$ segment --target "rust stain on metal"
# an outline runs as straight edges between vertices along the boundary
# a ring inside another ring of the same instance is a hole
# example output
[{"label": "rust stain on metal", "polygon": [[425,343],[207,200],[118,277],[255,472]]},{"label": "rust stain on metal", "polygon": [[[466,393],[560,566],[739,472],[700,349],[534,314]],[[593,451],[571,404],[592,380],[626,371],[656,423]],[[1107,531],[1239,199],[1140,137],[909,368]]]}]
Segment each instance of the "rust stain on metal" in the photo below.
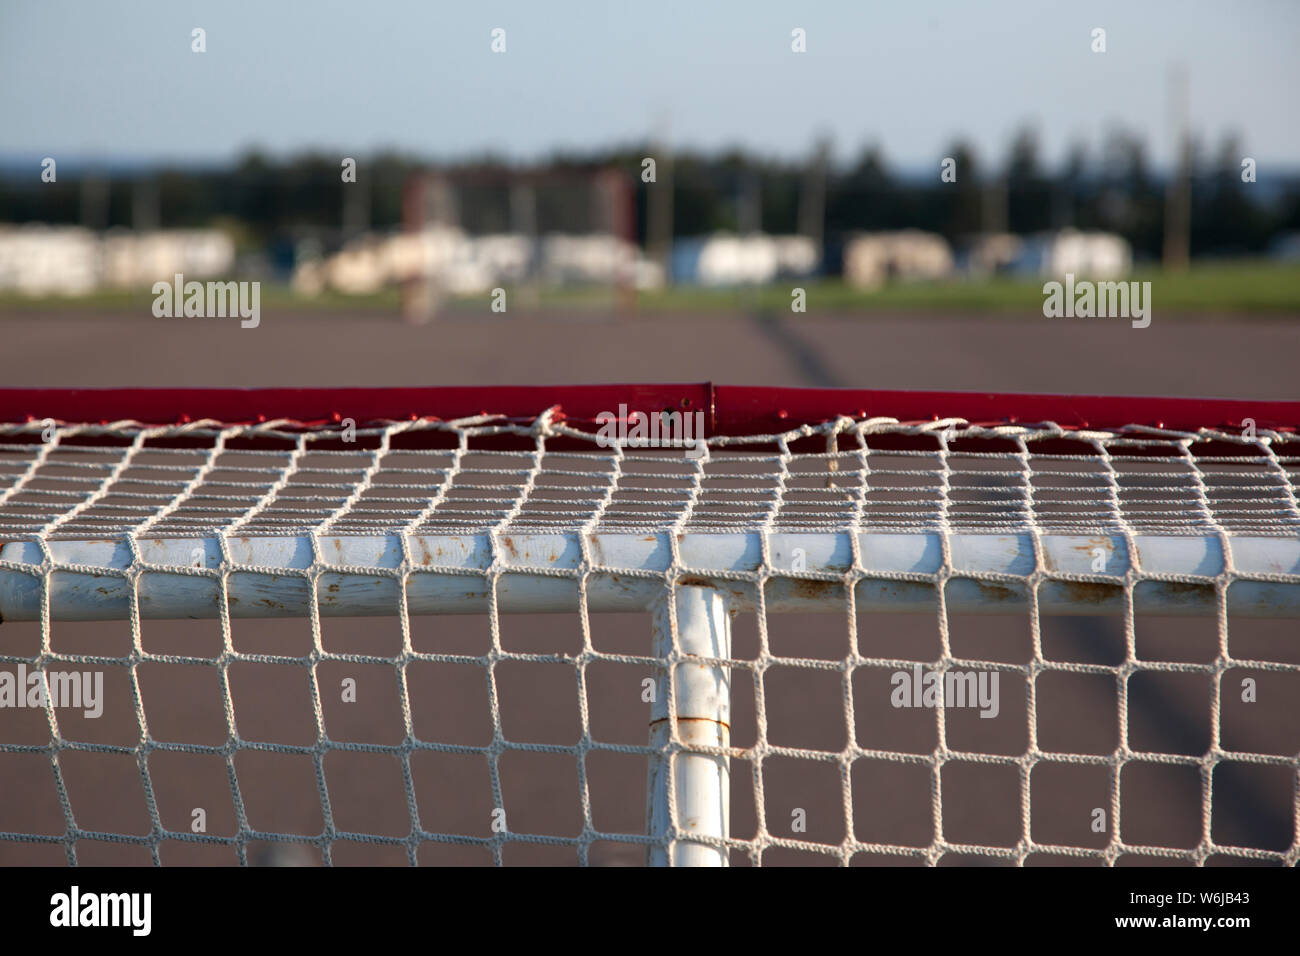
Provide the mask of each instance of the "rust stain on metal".
[{"label": "rust stain on metal", "polygon": [[977,585],[982,594],[992,603],[1015,601],[1024,597],[1022,593],[1014,589],[1001,585],[978,580]]},{"label": "rust stain on metal", "polygon": [[1073,546],[1075,550],[1085,553],[1091,556],[1092,551],[1099,547],[1114,552],[1114,543],[1110,537],[1098,537],[1090,539],[1086,544]]},{"label": "rust stain on metal", "polygon": [[812,601],[820,601],[835,598],[842,587],[838,582],[802,579],[798,579],[793,582],[793,595],[800,599]]},{"label": "rust stain on metal", "polygon": [[677,582],[679,586],[689,586],[712,587],[713,583],[706,578],[688,575],[681,578]]},{"label": "rust stain on metal", "polygon": [[503,544],[512,557],[518,559],[518,551],[511,537],[503,537],[501,540]]},{"label": "rust stain on metal", "polygon": [[1196,599],[1205,602],[1212,602],[1215,597],[1215,589],[1213,585],[1208,584],[1184,582],[1158,582],[1157,586],[1165,595],[1179,600]]},{"label": "rust stain on metal", "polygon": [[[1094,550],[1101,548],[1113,553],[1115,549],[1114,542],[1108,537],[1093,537],[1083,544],[1071,545],[1072,549],[1092,559]],[[1044,549],[1043,556],[1045,568],[1050,571],[1058,570],[1057,564],[1052,558],[1050,551]]]},{"label": "rust stain on metal", "polygon": [[1094,582],[1061,582],[1070,603],[1098,606],[1118,600],[1123,596],[1123,586]]}]

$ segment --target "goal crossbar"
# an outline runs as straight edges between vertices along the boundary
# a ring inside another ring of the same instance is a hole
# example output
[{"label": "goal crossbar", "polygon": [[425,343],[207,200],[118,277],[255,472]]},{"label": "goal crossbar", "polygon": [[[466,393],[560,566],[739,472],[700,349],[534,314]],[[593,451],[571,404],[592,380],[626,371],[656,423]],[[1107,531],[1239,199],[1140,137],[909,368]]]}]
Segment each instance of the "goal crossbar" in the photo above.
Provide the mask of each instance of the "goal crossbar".
[{"label": "goal crossbar", "polygon": [[814,428],[843,416],[859,419],[892,418],[903,424],[930,425],[945,416],[960,416],[972,425],[1053,423],[1064,429],[1112,429],[1136,426],[1182,432],[1223,429],[1240,438],[1249,421],[1260,432],[1275,428],[1294,436],[1300,401],[1045,394],[1024,394],[739,386],[697,383],[605,385],[251,388],[0,388],[0,423],[28,423],[50,418],[71,423],[134,422],[181,425],[207,420],[228,424],[261,424],[278,421],[327,426],[346,416],[361,421],[398,421],[431,418],[449,422],[490,413],[511,420],[533,420],[545,409],[558,406],[570,424],[592,423],[600,412],[619,408],[703,411],[709,435],[779,434],[807,426]]},{"label": "goal crossbar", "polygon": [[[500,613],[570,612],[578,601],[578,582],[585,577],[585,604],[592,613],[644,611],[660,596],[675,561],[725,594],[733,610],[751,612],[759,606],[754,582],[766,559],[770,564],[763,608],[769,613],[835,611],[814,583],[853,584],[859,609],[916,614],[931,609],[928,582],[944,571],[949,575],[948,609],[960,613],[1021,613],[1030,609],[1029,590],[1011,585],[1030,579],[1037,546],[1049,568],[1037,591],[1037,611],[1062,615],[1124,614],[1124,585],[1132,573],[1150,582],[1133,598],[1136,611],[1172,615],[1203,615],[1217,610],[1216,582],[1230,570],[1237,580],[1227,596],[1227,612],[1244,617],[1300,617],[1300,590],[1286,586],[1288,570],[1300,566],[1300,540],[1272,537],[1232,538],[1230,562],[1219,539],[1147,535],[950,534],[946,569],[943,536],[938,533],[693,533],[680,536],[675,557],[667,533],[597,533],[576,533],[324,537],[148,538],[129,544],[112,540],[9,543],[0,554],[11,565],[0,573],[0,621],[41,620],[43,562],[60,569],[49,589],[51,614],[58,620],[111,620],[129,617],[133,593],[142,619],[217,618],[222,604],[216,584],[224,566],[235,570],[224,589],[230,617],[307,617],[315,579],[317,611],[323,616],[380,616],[393,614],[395,591],[375,589],[376,574],[404,573],[408,614],[485,613],[492,595],[489,575],[499,576],[494,599]],[[1093,571],[1095,550],[1107,555],[1102,569]],[[537,575],[535,562],[544,563],[549,573]],[[982,586],[992,576],[1005,586]]]}]

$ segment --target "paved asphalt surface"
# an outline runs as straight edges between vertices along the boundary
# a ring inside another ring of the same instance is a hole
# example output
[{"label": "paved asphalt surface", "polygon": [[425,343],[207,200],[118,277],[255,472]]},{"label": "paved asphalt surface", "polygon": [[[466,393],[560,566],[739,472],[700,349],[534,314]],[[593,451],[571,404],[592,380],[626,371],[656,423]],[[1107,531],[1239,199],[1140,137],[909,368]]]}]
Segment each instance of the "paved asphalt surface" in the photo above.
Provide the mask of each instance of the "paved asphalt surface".
[{"label": "paved asphalt surface", "polygon": [[[259,329],[241,330],[235,320],[156,321],[144,303],[137,314],[1,311],[0,384],[11,386],[325,386],[690,381],[768,385],[1300,398],[1296,318],[1160,315],[1143,331],[1121,321],[936,315],[652,316],[455,314],[418,328],[386,316],[264,312]],[[1277,849],[1291,844],[1294,778],[1283,768],[1236,766],[1215,776],[1214,837],[1223,842]],[[1200,835],[1200,784],[1195,768],[1144,766],[1126,770],[1121,808],[1125,841],[1173,847],[1196,845]],[[932,839],[930,780],[925,766],[881,763],[854,769],[853,806],[859,838],[922,847]],[[581,825],[577,768],[568,756],[511,752],[501,759],[503,795],[511,831],[574,836]],[[1019,781],[1013,769],[965,764],[944,770],[943,825],[947,840],[1010,846],[1020,834]],[[398,763],[386,755],[333,752],[324,764],[337,828],[401,837],[409,822]],[[571,746],[580,728],[573,669],[565,665],[517,665],[497,674],[507,738]],[[313,834],[323,823],[310,759],[244,750],[235,760],[250,823],[262,830]],[[236,715],[244,739],[310,745],[314,739],[306,673],[302,668],[247,664],[230,670]],[[67,752],[60,758],[77,824],[85,829],[145,834],[149,818],[133,757]],[[151,735],[158,740],[220,744],[226,733],[214,667],[141,668],[143,698]],[[1132,689],[1129,738],[1135,748],[1200,754],[1209,734],[1208,684],[1198,675],[1164,675]],[[424,754],[413,762],[413,781],[425,829],[488,836],[492,800],[483,758]],[[489,736],[485,682],[476,667],[428,666],[410,675],[415,727],[424,739],[483,745]],[[836,675],[791,670],[768,676],[768,720],[774,742],[821,749],[842,747],[845,730]],[[236,820],[223,760],[211,756],[156,753],[149,762],[165,825],[188,831],[194,807],[205,808],[208,833],[232,834]],[[807,812],[807,841],[837,843],[845,833],[839,779],[832,764],[774,760],[765,769],[767,827],[786,834],[796,807]],[[1092,807],[1108,806],[1106,768],[1055,768],[1036,770],[1030,785],[1035,840],[1090,847],[1106,844],[1090,827]],[[1117,738],[1113,681],[1102,679],[1039,687],[1039,735],[1045,749],[1110,752]],[[343,705],[327,692],[324,715],[333,739],[391,743],[401,740],[401,720],[391,668],[331,665],[320,670],[327,690],[349,675],[358,679],[358,704]],[[1282,754],[1300,749],[1297,682],[1264,677],[1255,709],[1224,700],[1224,746]],[[47,757],[0,755],[0,831],[62,833],[63,825]],[[936,743],[933,713],[891,710],[887,673],[862,675],[856,687],[858,738],[880,748],[929,753]],[[593,735],[600,740],[644,744],[647,716],[637,667],[597,664],[588,675]],[[624,833],[642,832],[645,759],[596,753],[587,764],[596,827]],[[965,711],[948,717],[949,745],[990,753],[1021,753],[1026,741],[1024,694],[1004,683],[1000,719],[982,721]],[[1123,644],[1118,620],[1062,617],[1044,621],[1045,651],[1063,659],[1113,663]],[[970,617],[951,622],[956,653],[1022,662],[1030,653],[1026,618]],[[139,738],[124,670],[106,674],[106,712],[100,720],[60,714],[65,738],[131,746]],[[1138,644],[1154,658],[1202,661],[1214,657],[1214,620],[1139,619]],[[835,615],[779,616],[769,622],[776,653],[838,657],[845,641],[844,621]],[[864,646],[928,661],[935,652],[935,624],[927,615],[887,615],[858,621]],[[504,620],[503,639],[512,650],[577,650],[576,614]],[[329,649],[391,654],[399,647],[396,619],[330,619],[323,627]],[[233,640],[240,650],[305,655],[311,637],[306,622],[236,621]],[[413,620],[416,648],[486,650],[486,620],[460,616]],[[146,648],[215,656],[220,635],[216,622],[144,623]],[[73,653],[126,653],[126,624],[56,624],[54,646]],[[1233,622],[1233,639],[1259,655],[1297,662],[1294,622]],[[647,653],[651,631],[645,614],[593,616],[596,648]],[[733,762],[733,835],[746,838],[756,828],[750,766]],[[40,712],[0,709],[0,740],[43,744],[49,735]],[[149,863],[143,848],[88,839],[76,848],[81,863]],[[233,850],[168,841],[161,849],[163,863],[235,863]],[[404,863],[403,849],[349,842],[334,846],[335,863]],[[64,862],[62,848],[0,841],[0,865]],[[755,735],[752,680],[737,675],[734,740],[745,746]],[[506,863],[574,864],[572,848],[511,844]],[[421,863],[491,863],[479,848],[426,843],[418,854]],[[13,622],[0,626],[3,653],[35,654],[40,628]],[[642,850],[610,841],[592,847],[593,864],[639,865]],[[253,848],[254,863],[320,863],[320,852]],[[735,624],[736,656],[755,653],[754,618],[742,616]],[[764,864],[826,864],[831,857],[777,851]],[[944,864],[989,863],[953,855]],[[866,857],[854,863],[910,862]]]}]

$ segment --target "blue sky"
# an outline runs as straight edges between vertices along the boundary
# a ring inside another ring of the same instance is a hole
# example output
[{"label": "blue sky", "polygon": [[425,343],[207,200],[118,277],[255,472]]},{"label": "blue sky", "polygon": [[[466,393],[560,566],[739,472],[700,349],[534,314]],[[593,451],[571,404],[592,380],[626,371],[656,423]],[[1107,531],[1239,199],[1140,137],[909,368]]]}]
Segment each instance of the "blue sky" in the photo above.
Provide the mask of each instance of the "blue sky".
[{"label": "blue sky", "polygon": [[[1144,134],[1157,165],[1168,158],[1166,75],[1172,62],[1188,69],[1192,125],[1212,151],[1225,131],[1239,132],[1245,151],[1264,165],[1300,163],[1300,130],[1295,103],[1300,84],[1300,4],[1292,0],[1065,2],[1013,0],[1002,2],[675,2],[490,2],[186,0],[3,0],[0,4],[0,156],[92,156],[103,160],[224,162],[254,145],[278,155],[314,148],[361,156],[388,146],[446,159],[490,150],[523,160],[560,148],[581,150],[640,140],[665,122],[674,143],[708,150],[740,145],[784,158],[805,155],[818,132],[828,133],[841,160],[876,142],[893,162],[909,167],[933,163],[956,136],[966,137],[985,158],[1002,157],[1012,132],[1025,122],[1037,128],[1046,160],[1056,161],[1074,138],[1097,148],[1106,129],[1118,123]],[[207,53],[190,52],[190,30],[197,25],[207,30]],[[807,31],[807,54],[792,54],[790,32],[797,26]],[[1107,53],[1090,52],[1092,28],[1107,29]],[[490,52],[491,29],[506,29],[507,53]]]}]

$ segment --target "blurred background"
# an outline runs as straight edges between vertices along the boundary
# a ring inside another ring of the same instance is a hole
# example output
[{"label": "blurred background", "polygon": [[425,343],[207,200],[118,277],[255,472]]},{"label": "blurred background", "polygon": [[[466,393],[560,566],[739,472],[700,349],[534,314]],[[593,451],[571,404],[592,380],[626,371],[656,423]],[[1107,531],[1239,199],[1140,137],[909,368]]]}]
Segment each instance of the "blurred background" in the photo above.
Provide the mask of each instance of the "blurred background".
[{"label": "blurred background", "polygon": [[811,20],[769,3],[738,23],[723,8],[686,18],[573,8],[568,16],[548,17],[518,5],[468,14],[397,2],[359,32],[348,7],[324,5],[307,18],[252,7],[94,9],[74,4],[11,9],[5,43],[7,132],[0,209],[0,291],[12,296],[104,296],[145,288],[178,270],[195,278],[235,276],[268,282],[271,295],[364,297],[365,305],[390,305],[403,287],[430,280],[438,303],[407,289],[407,313],[441,304],[441,294],[471,308],[494,288],[522,288],[521,305],[576,305],[581,288],[620,288],[619,307],[733,305],[732,296],[694,296],[696,290],[813,282],[815,303],[872,309],[883,305],[1014,308],[1034,301],[1036,279],[1071,272],[1115,279],[1134,271],[1213,271],[1215,283],[1190,286],[1170,278],[1164,293],[1178,306],[1295,307],[1291,269],[1300,260],[1300,170],[1284,97],[1298,76],[1282,38],[1297,15],[1283,3],[1248,6],[1241,14],[1196,4],[1139,12],[1090,8],[1091,20],[1011,2],[979,13],[935,3],[929,11],[857,11],[851,4],[818,12]]},{"label": "blurred background", "polygon": [[[1293,4],[1260,0],[1229,10],[1211,3],[1091,4],[1086,11],[1012,0],[982,10],[945,2],[875,9],[835,2],[811,12],[772,2],[701,9],[669,2],[652,11],[574,4],[546,12],[517,2],[451,9],[394,0],[360,16],[350,4],[322,3],[307,13],[243,3],[17,4],[0,12],[0,308],[10,332],[1,370],[10,384],[326,384],[710,379],[817,385],[1294,395],[1282,357],[1300,313],[1300,138],[1291,97],[1300,77],[1291,46],[1300,17]],[[1152,281],[1153,326],[1138,333],[1121,320],[1045,320],[1042,284],[1065,276]],[[257,331],[213,319],[154,319],[152,284],[184,278],[260,281],[262,320]],[[220,365],[162,361],[186,353],[223,356]],[[312,346],[309,331],[328,318],[331,344]],[[58,364],[25,362],[23,353],[58,353]]]}]

